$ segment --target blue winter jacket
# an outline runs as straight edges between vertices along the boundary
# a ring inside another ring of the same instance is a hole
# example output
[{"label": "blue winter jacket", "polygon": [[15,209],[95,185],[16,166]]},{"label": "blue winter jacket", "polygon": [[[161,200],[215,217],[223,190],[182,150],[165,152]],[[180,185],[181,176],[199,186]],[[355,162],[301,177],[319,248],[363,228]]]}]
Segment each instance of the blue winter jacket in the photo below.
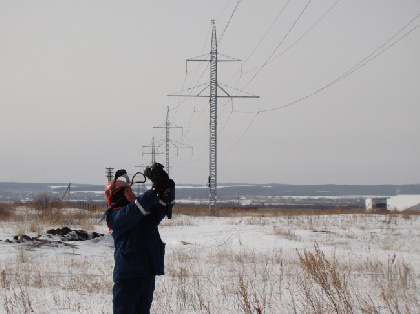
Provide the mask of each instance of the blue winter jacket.
[{"label": "blue winter jacket", "polygon": [[165,202],[170,203],[170,210],[173,206],[175,197],[175,187],[170,188],[169,196],[164,196],[168,199],[161,199],[153,190],[149,190],[135,199],[137,201],[118,209],[108,209],[105,213],[108,226],[112,231],[115,247],[114,257],[115,263],[113,276],[114,282],[123,279],[160,275],[164,275],[164,264],[165,244],[161,239],[158,229],[158,226],[167,213],[167,206]]}]

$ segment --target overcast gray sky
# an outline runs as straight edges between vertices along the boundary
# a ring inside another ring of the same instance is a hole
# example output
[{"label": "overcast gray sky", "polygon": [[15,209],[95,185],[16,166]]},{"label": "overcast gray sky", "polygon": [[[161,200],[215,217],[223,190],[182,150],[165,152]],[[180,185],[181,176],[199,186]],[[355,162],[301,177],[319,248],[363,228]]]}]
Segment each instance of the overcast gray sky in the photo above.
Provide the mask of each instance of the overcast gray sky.
[{"label": "overcast gray sky", "polygon": [[233,0],[89,1],[16,1],[0,0],[0,140],[1,150],[0,181],[25,182],[49,182],[106,184],[105,167],[124,168],[133,173],[151,161],[151,144],[154,137],[158,161],[165,164],[164,128],[168,106],[171,127],[170,132],[170,174],[177,183],[206,183],[209,172],[209,107],[207,98],[186,98],[166,96],[178,92],[195,94],[209,83],[208,63],[185,61],[210,52],[211,20],[216,20],[219,59],[238,58],[242,62],[218,62],[218,81],[232,95],[258,94],[259,99],[218,99],[218,183],[356,184],[420,184],[420,26],[420,0],[314,0],[310,1],[284,0]]}]

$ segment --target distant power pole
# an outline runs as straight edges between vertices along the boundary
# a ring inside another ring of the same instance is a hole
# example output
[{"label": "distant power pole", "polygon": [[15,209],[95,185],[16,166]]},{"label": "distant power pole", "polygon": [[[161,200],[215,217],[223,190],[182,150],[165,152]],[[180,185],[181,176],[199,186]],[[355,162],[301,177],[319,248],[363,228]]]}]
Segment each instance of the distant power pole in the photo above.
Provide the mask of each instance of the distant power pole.
[{"label": "distant power pole", "polygon": [[165,148],[166,160],[166,171],[169,176],[170,168],[170,161],[169,163],[170,157],[170,143],[172,143],[177,149],[180,148],[193,148],[188,146],[189,147],[183,146],[184,147],[179,147],[173,143],[174,142],[170,140],[170,136],[169,136],[171,127],[172,128],[178,128],[182,129],[182,127],[176,126],[171,126],[169,119],[169,107],[167,107],[167,113],[165,126],[158,126],[153,128],[165,128],[166,137],[165,138],[165,144],[166,150]]},{"label": "distant power pole", "polygon": [[104,169],[106,170],[106,177],[108,180],[109,183],[113,178],[113,169],[115,168],[108,167]]},{"label": "distant power pole", "polygon": [[152,138],[152,142],[151,145],[146,145],[141,147],[144,148],[151,148],[151,152],[146,152],[142,151],[142,155],[147,154],[151,154],[151,162],[154,163],[156,162],[156,154],[162,154],[156,151],[155,141],[154,143],[154,138]]},{"label": "distant power pole", "polygon": [[[192,59],[187,59],[187,61],[203,61],[210,62],[210,96],[204,95],[168,95],[171,96],[194,97],[210,97],[210,131],[209,154],[209,171],[208,186],[210,191],[209,196],[209,207],[210,215],[215,215],[217,207],[217,131],[217,99],[221,97],[230,98],[259,98],[259,96],[232,96],[223,88],[218,84],[217,73],[217,63],[223,61],[240,61],[242,60],[230,58],[229,60],[218,60],[216,30],[215,21],[212,19],[212,31],[211,46],[210,59],[198,59],[201,57],[197,57]],[[224,95],[217,95],[218,88],[223,91]]]},{"label": "distant power pole", "polygon": [[172,126],[173,127],[170,126],[169,115],[169,107],[167,107],[167,113],[165,126],[158,126],[153,128],[165,128],[165,135],[166,133],[165,140],[165,145],[166,165],[166,171],[168,174],[169,176],[169,162],[170,156],[169,152],[170,148],[170,138],[169,136],[170,128],[180,128],[182,127]]},{"label": "distant power pole", "polygon": [[70,195],[71,191],[70,193],[71,188],[71,184],[70,182],[66,190],[61,199],[63,202],[63,200],[67,193],[67,202],[70,202]]},{"label": "distant power pole", "polygon": [[[156,161],[156,154],[160,154],[161,153],[157,152],[154,140],[154,138],[153,136],[151,145],[146,145],[141,147],[144,148],[151,148],[151,152],[146,152],[142,151],[142,155],[147,154],[151,154],[151,163],[155,163]],[[141,183],[139,187],[140,193],[144,193],[145,191],[145,184],[143,183]],[[135,166],[138,167],[143,167],[141,166]]]}]

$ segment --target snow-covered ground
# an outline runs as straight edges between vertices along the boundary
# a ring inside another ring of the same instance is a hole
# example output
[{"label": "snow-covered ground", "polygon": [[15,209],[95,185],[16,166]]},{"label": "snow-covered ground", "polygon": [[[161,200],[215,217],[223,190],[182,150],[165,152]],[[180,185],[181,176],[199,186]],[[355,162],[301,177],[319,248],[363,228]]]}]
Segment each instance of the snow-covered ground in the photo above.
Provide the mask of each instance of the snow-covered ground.
[{"label": "snow-covered ground", "polygon": [[[172,220],[164,220],[160,227],[161,236],[166,244],[166,275],[157,278],[155,297],[151,313],[333,313],[337,312],[372,313],[420,313],[418,281],[420,273],[420,216],[400,214],[391,215],[369,214],[303,215],[270,216],[264,212],[241,217],[194,217],[175,214]],[[42,226],[41,222],[22,219],[21,221],[0,221],[0,270],[1,274],[0,313],[112,313],[112,290],[113,244],[106,226],[95,221],[85,222],[74,220],[70,228],[95,231],[106,235],[87,241],[62,241],[57,237],[45,235],[45,230],[64,226]],[[40,236],[45,242],[12,240],[15,235]]]}]

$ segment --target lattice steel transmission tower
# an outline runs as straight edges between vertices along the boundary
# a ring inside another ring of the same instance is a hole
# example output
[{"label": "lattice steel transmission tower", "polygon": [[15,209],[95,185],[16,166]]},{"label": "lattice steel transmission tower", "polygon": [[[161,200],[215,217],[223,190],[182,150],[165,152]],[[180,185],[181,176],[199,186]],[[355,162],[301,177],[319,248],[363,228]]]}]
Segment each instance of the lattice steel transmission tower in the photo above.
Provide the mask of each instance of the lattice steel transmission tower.
[{"label": "lattice steel transmission tower", "polygon": [[113,180],[113,169],[115,168],[108,167],[106,169],[105,167],[106,173],[106,178],[109,180],[106,182],[111,182],[109,181]]},{"label": "lattice steel transmission tower", "polygon": [[170,157],[170,142],[171,144],[170,135],[170,129],[173,128],[181,128],[182,130],[182,127],[175,126],[171,126],[169,119],[169,107],[167,107],[167,112],[166,121],[164,126],[158,126],[153,128],[165,128],[165,145],[166,165],[166,171],[168,174],[169,176],[170,167],[169,163]]},{"label": "lattice steel transmission tower", "polygon": [[152,139],[152,142],[150,146],[148,145],[142,146],[142,148],[149,147],[151,148],[151,153],[142,151],[142,155],[147,154],[151,154],[151,162],[154,163],[156,162],[156,156],[157,154],[161,154],[156,149],[155,141],[154,140],[154,136]]},{"label": "lattice steel transmission tower", "polygon": [[[241,60],[228,57],[228,60],[218,60],[217,40],[215,20],[211,20],[212,28],[210,59],[200,59],[200,57],[189,59],[186,61],[205,61],[210,62],[210,92],[209,96],[204,96],[200,94],[196,95],[173,94],[167,96],[198,97],[210,97],[210,127],[209,134],[210,132],[209,151],[209,176],[208,180],[209,194],[209,207],[210,215],[215,215],[217,208],[217,99],[221,97],[230,98],[259,98],[259,96],[241,96],[237,95],[233,96],[228,93],[225,89],[219,86],[217,72],[217,63],[223,61],[241,61]],[[223,91],[224,95],[218,95],[218,87]]]},{"label": "lattice steel transmission tower", "polygon": [[212,37],[211,42],[210,65],[210,132],[209,155],[209,180],[208,184],[210,193],[209,194],[209,209],[211,215],[215,215],[216,211],[217,187],[217,46],[216,29],[214,20],[212,20]]}]

